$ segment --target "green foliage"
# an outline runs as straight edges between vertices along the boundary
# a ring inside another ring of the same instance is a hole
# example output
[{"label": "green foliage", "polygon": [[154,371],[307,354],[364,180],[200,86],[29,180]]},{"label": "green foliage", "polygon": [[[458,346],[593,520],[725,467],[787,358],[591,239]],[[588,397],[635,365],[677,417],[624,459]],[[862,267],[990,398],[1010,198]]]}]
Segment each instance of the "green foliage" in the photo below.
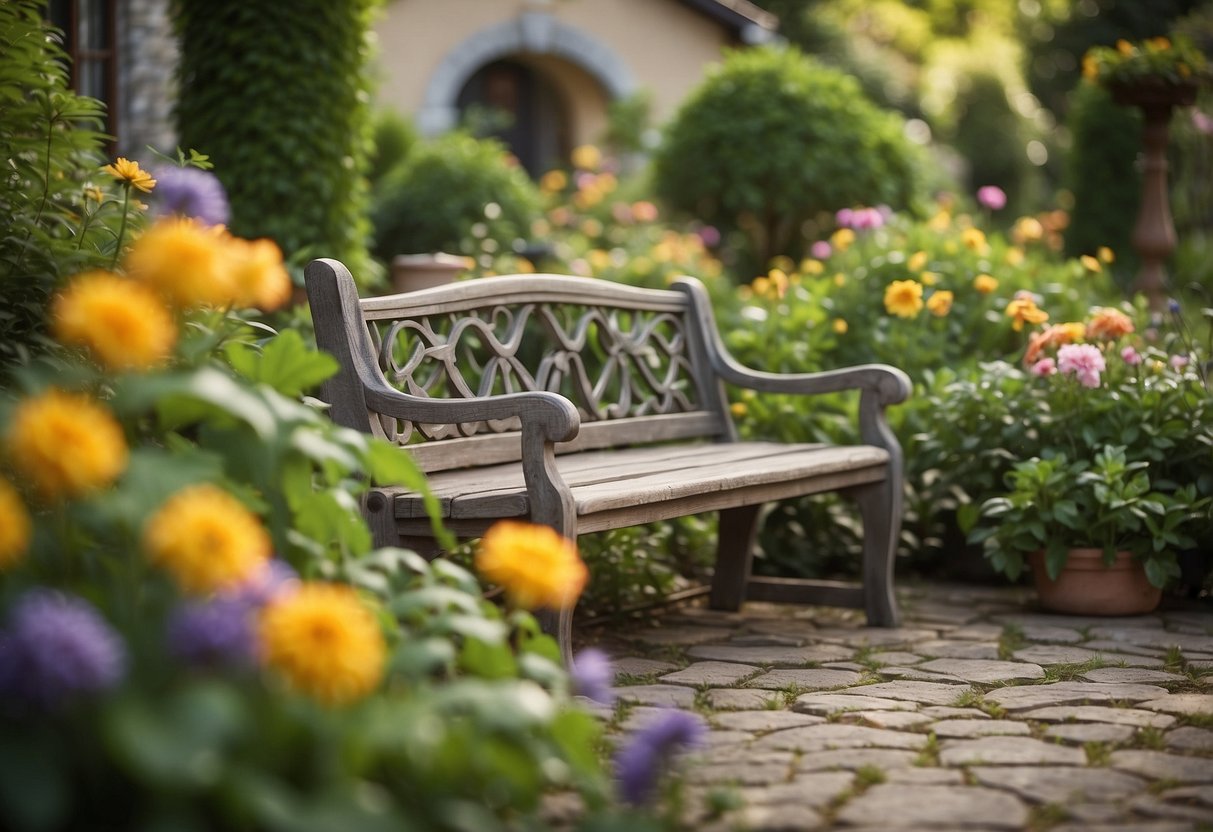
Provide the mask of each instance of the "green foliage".
[{"label": "green foliage", "polygon": [[382,110],[376,113],[373,123],[373,148],[370,158],[367,177],[373,191],[387,173],[403,162],[419,141],[419,136],[411,122],[394,110]]},{"label": "green foliage", "polygon": [[763,48],[734,52],[689,96],[667,128],[666,138],[654,159],[656,192],[677,209],[729,232],[740,232],[747,240],[740,270],[762,268],[775,254],[801,255],[807,245],[801,228],[819,213],[858,204],[887,204],[900,208],[912,204],[918,195],[919,163],[913,146],[904,138],[899,118],[870,104],[853,80],[802,55],[798,50]]},{"label": "green foliage", "polygon": [[481,241],[492,241],[491,251],[508,251],[530,234],[531,224],[538,217],[539,199],[537,190],[523,169],[509,161],[504,147],[496,140],[475,138],[464,133],[456,132],[420,144],[396,167],[385,176],[377,190],[374,210],[375,254],[386,261],[398,254],[441,252],[480,254]]},{"label": "green foliage", "polygon": [[617,154],[639,153],[646,150],[646,131],[650,128],[652,113],[652,95],[647,90],[624,98],[614,99],[608,105],[608,127],[603,139],[604,143]]},{"label": "green foliage", "polygon": [[341,258],[361,280],[375,274],[365,250],[368,233],[366,167],[371,144],[368,28],[378,0],[333,3],[322,0],[307,0],[287,6],[270,0],[221,0],[212,4],[177,0],[173,7],[181,54],[178,68],[179,94],[176,113],[181,144],[210,154],[232,204],[232,233],[249,238],[274,238],[291,262],[300,263],[315,255]]},{"label": "green foliage", "polygon": [[973,192],[984,185],[997,185],[1007,194],[1010,210],[1021,209],[1026,203],[1026,189],[1034,171],[1024,150],[1028,140],[1025,122],[1010,104],[1006,87],[1000,76],[993,71],[976,71],[967,78],[953,105],[956,115],[956,123],[950,142],[968,163],[968,191]]},{"label": "green foliage", "polygon": [[7,160],[0,182],[0,212],[5,224],[0,240],[0,379],[43,347],[40,340],[47,301],[66,276],[85,269],[107,265],[114,255],[116,229],[124,213],[121,200],[96,192],[101,199],[89,199],[85,189],[101,177],[104,136],[99,130],[104,113],[100,102],[73,94],[68,87],[66,60],[55,32],[44,20],[45,3],[38,0],[15,0],[0,5],[0,136],[0,158]]},{"label": "green foliage", "polygon": [[[1134,164],[1140,150],[1141,136],[1141,118],[1137,109],[1117,106],[1107,91],[1094,84],[1081,84],[1072,95],[1068,124],[1072,139],[1066,167],[1065,184],[1074,196],[1071,222],[1066,234],[1066,251],[1073,256],[1092,253],[1110,240],[1129,240],[1141,197],[1140,175]],[[1123,247],[1122,258],[1131,256],[1128,247]]]}]

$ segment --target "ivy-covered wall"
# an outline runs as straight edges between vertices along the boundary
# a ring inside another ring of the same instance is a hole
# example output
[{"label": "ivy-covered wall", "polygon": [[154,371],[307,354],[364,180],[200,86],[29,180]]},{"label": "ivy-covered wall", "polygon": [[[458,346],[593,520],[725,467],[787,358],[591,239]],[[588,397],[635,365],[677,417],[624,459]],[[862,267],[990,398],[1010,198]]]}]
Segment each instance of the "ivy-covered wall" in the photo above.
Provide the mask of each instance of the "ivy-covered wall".
[{"label": "ivy-covered wall", "polygon": [[174,0],[174,17],[180,43],[179,94],[176,110],[180,145],[210,155],[229,195],[232,208],[232,232],[242,237],[272,237],[295,266],[317,255],[340,258],[364,281],[373,267],[366,248],[369,229],[365,172],[371,141],[370,126],[369,25],[378,0]]}]

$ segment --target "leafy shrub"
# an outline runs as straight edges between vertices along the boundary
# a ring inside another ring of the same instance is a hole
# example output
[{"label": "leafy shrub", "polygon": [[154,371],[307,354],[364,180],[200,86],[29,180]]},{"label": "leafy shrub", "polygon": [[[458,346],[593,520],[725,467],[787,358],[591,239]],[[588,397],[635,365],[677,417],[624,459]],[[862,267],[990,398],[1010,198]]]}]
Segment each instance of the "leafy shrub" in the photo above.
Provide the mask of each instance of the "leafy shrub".
[{"label": "leafy shrub", "polygon": [[375,274],[365,250],[368,238],[366,167],[370,144],[368,33],[375,0],[356,0],[346,3],[309,0],[286,7],[272,0],[224,0],[203,4],[181,1],[172,6],[180,47],[176,115],[180,142],[212,157],[232,203],[232,232],[248,238],[268,237],[276,241],[290,259],[298,263],[316,255],[341,258],[361,280]]},{"label": "leafy shrub", "polygon": [[855,81],[837,70],[826,68],[796,50],[763,48],[731,53],[687,99],[669,125],[663,143],[654,159],[656,192],[677,209],[729,232],[741,232],[747,243],[738,271],[762,268],[777,253],[799,257],[806,247],[802,227],[821,211],[832,211],[859,203],[907,207],[916,200],[919,179],[917,151],[904,137],[899,117],[875,107],[864,96]]},{"label": "leafy shrub", "polygon": [[[0,78],[0,157],[7,161],[0,179],[0,213],[5,219],[5,231],[0,237],[0,379],[42,347],[39,343],[47,303],[52,292],[68,274],[107,263],[114,255],[118,226],[122,220],[121,200],[109,199],[102,190],[89,190],[100,173],[104,135],[100,132],[103,110],[100,102],[74,94],[68,87],[66,59],[52,28],[42,19],[45,3],[34,0],[17,0],[0,5],[0,50],[5,60]],[[78,225],[73,221],[82,215],[87,220]]]},{"label": "leafy shrub", "polygon": [[[513,249],[515,242],[525,239],[539,212],[539,194],[523,169],[511,160],[502,144],[492,139],[477,139],[465,133],[455,132],[420,144],[399,165],[385,176],[377,191],[374,209],[375,254],[386,261],[398,254],[444,251],[479,255],[482,250],[503,251]],[[492,241],[486,249],[480,241]]]},{"label": "leafy shrub", "polygon": [[370,156],[367,178],[373,190],[389,171],[401,164],[418,142],[419,137],[412,123],[396,111],[384,109],[376,114],[373,124],[373,149]]},{"label": "leafy shrub", "polygon": [[996,185],[1006,193],[1009,205],[1015,210],[1025,205],[1026,187],[1034,171],[1025,151],[1027,137],[1023,120],[1011,106],[1004,83],[996,73],[988,71],[976,71],[968,77],[953,106],[957,113],[951,144],[958,150],[967,162],[969,191],[975,191],[982,186]]},{"label": "leafy shrub", "polygon": [[[1110,240],[1129,240],[1141,198],[1141,181],[1134,164],[1141,147],[1141,119],[1137,109],[1116,106],[1108,92],[1098,85],[1082,83],[1073,91],[1068,124],[1072,138],[1064,181],[1074,198],[1070,224],[1065,236],[1067,252],[1072,256],[1092,253]],[[1127,247],[1120,253],[1126,262],[1126,274],[1130,273],[1134,257]]]}]

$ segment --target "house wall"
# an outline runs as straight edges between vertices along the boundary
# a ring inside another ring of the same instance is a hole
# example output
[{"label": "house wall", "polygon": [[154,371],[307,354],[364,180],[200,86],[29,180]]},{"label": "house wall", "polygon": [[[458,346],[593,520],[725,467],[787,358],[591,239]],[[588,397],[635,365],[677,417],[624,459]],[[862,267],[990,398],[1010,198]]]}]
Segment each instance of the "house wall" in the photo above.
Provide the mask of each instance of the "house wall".
[{"label": "house wall", "polygon": [[115,108],[118,131],[117,154],[147,160],[149,145],[172,156],[177,144],[172,110],[175,93],[174,75],[179,53],[171,22],[167,0],[127,0],[119,5],[118,46],[119,99],[109,104]]},{"label": "house wall", "polygon": [[605,103],[612,98],[643,89],[652,92],[653,118],[657,124],[668,118],[732,39],[728,28],[674,0],[404,0],[389,0],[375,30],[378,40],[379,104],[415,117],[422,131],[432,134],[454,126],[453,99],[468,76],[489,61],[509,55],[549,69],[552,80],[567,94],[572,117],[571,131],[574,143],[597,142],[605,125]]}]

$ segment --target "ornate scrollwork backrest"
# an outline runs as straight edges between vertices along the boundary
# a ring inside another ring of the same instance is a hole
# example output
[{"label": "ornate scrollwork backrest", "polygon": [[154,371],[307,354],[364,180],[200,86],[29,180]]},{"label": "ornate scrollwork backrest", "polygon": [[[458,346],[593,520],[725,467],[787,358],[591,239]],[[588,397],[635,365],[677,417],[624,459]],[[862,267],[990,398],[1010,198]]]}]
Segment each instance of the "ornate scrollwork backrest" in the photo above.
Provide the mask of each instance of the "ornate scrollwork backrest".
[{"label": "ornate scrollwork backrest", "polygon": [[[613,307],[605,304],[530,302],[514,304],[494,303],[464,312],[368,322],[368,330],[386,380],[404,393],[433,398],[475,398],[505,393],[545,391],[563,394],[579,408],[583,423],[652,415],[686,413],[702,409],[702,397],[695,384],[684,313]],[[399,445],[517,430],[518,420],[484,421],[454,425],[415,424],[380,416],[385,434]]]}]

